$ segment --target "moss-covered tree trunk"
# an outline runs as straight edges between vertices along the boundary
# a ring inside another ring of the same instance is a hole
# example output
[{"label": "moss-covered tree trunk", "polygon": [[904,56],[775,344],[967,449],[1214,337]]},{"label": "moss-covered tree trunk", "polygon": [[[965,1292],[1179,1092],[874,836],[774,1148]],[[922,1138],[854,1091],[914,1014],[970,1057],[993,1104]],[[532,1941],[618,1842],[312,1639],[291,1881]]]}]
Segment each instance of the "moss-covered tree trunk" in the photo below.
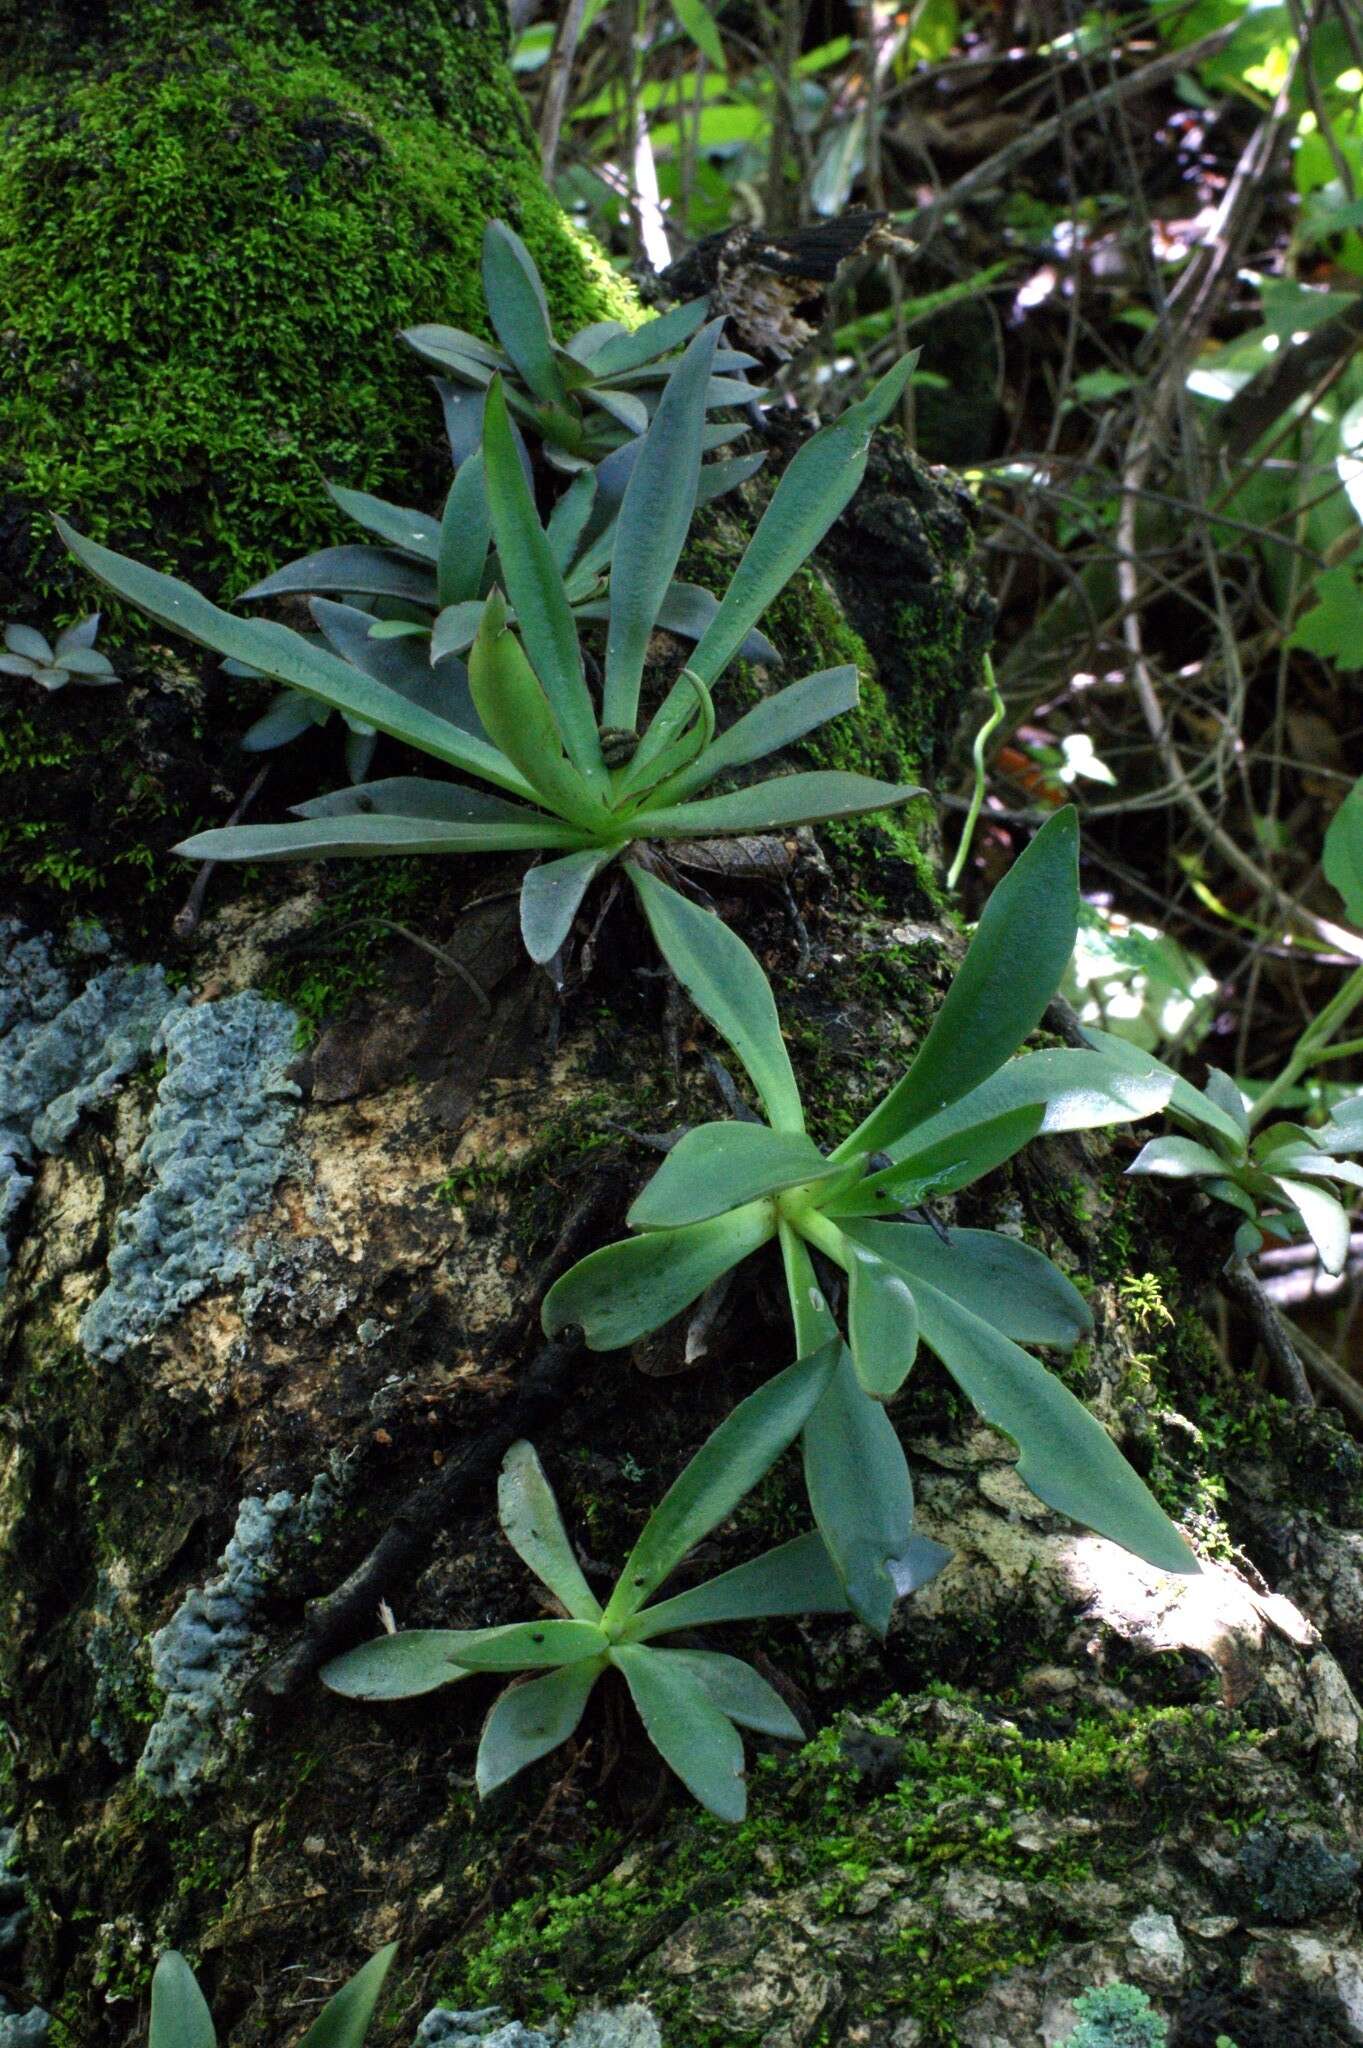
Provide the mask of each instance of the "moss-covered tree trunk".
[{"label": "moss-covered tree trunk", "polygon": [[[246,789],[240,686],[118,620],[123,691],[0,701],[0,1118],[0,1210],[13,1263],[0,1305],[0,1821],[0,2045],[36,2039],[44,2007],[60,2048],[141,2043],[154,1953],[172,1943],[192,1954],[231,2044],[294,2042],[328,1990],[385,1940],[402,1943],[374,2048],[403,2048],[436,2001],[548,2027],[599,2004],[616,2012],[575,2042],[648,2044],[768,2048],[1021,2048],[1065,2037],[1084,1985],[1126,1978],[1177,2020],[1182,2046],[1363,2040],[1355,1871],[1363,1495],[1353,1443],[1226,1373],[1194,1313],[1217,1247],[1182,1210],[1131,1192],[1106,1144],[1057,1140],[971,1192],[958,1217],[1019,1231],[1061,1260],[1093,1301],[1097,1339],[1066,1371],[1205,1548],[1210,1570],[1192,1587],[1162,1580],[1041,1510],[925,1358],[894,1411],[915,1468],[923,1525],[958,1553],[941,1581],[899,1610],[886,1645],[838,1620],[770,1625],[747,1642],[814,1738],[795,1756],[756,1740],[750,1821],[735,1832],[695,1815],[606,1687],[570,1746],[481,1808],[470,1783],[486,1681],[385,1710],[335,1700],[311,1676],[307,1609],[385,1546],[344,1626],[480,1624],[524,1614],[531,1586],[494,1526],[492,1471],[509,1433],[534,1435],[592,1578],[609,1577],[663,1486],[734,1400],[790,1355],[774,1276],[755,1272],[691,1368],[668,1336],[626,1356],[543,1351],[538,1297],[569,1258],[614,1234],[653,1157],[642,1137],[715,1112],[703,1031],[669,1010],[629,902],[596,898],[591,949],[560,996],[519,957],[508,866],[421,863],[213,878],[202,916],[176,923],[190,879],[165,853],[188,821],[219,821]],[[537,251],[562,323],[605,309],[620,291],[549,205],[493,26],[453,8],[363,0],[128,5],[0,12],[0,482],[5,614],[51,625],[91,601],[45,539],[43,506],[226,590],[329,528],[323,475],[437,502],[443,481],[436,407],[392,330],[427,316],[482,326],[475,249],[489,212],[515,219]],[[864,711],[834,735],[839,758],[930,776],[974,678],[989,614],[971,558],[969,500],[887,439],[857,500],[766,624],[792,674],[851,657],[865,676]],[[839,1137],[917,1039],[951,968],[920,825],[803,835],[784,887],[720,878],[708,886],[769,967],[820,1141]],[[708,1547],[716,1569],[803,1525],[799,1473],[781,1468]],[[256,816],[341,774],[338,741],[322,734],[273,767]],[[718,587],[749,529],[757,498],[729,502],[694,542],[689,573]],[[493,1009],[384,926],[386,916],[437,942],[474,973]],[[426,2035],[465,2042],[493,2028],[488,2017]]]}]

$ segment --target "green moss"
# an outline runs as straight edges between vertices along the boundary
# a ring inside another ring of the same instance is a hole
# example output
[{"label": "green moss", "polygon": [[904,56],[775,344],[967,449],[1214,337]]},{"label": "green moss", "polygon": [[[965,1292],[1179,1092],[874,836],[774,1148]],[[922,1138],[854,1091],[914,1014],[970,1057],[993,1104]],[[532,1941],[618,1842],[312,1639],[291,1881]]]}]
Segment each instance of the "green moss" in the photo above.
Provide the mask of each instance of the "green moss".
[{"label": "green moss", "polygon": [[[925,2048],[947,2048],[958,2040],[956,2018],[1005,1970],[1039,1963],[1062,1938],[1057,1904],[1067,1887],[1089,1877],[1118,1878],[1150,1839],[1151,1817],[1196,1805],[1212,1828],[1237,1816],[1237,1750],[1262,1738],[1210,1707],[1143,1709],[1068,1722],[1059,1710],[1028,1711],[1029,1733],[998,1717],[984,1718],[943,1687],[940,1705],[892,1699],[870,1721],[830,1727],[793,1758],[763,1757],[755,1769],[750,1817],[737,1829],[691,1814],[669,1830],[665,1863],[631,1855],[604,1878],[569,1869],[554,1890],[525,1898],[481,1926],[472,1954],[446,1996],[455,2005],[496,2003],[531,2017],[567,2010],[592,1993],[647,1994],[667,2035],[701,2048],[756,2042],[766,2026],[715,2028],[696,2016],[696,1997],[744,1966],[732,1947],[733,1928],[750,1918],[755,1954],[762,1939],[764,1899],[779,1914],[782,1893],[800,1888],[802,1919],[811,1913],[830,1928],[851,2006],[860,2015],[910,2016],[920,2023]],[[1025,1884],[1034,1902],[976,1923],[955,1919],[933,1904],[946,1874],[955,1867]],[[867,1879],[888,1866],[899,1906],[892,1929],[863,1920],[860,1895]],[[685,1924],[694,1966],[681,1982],[651,1964],[658,1945]],[[1072,1821],[1093,1817],[1098,1829],[1043,1828],[1022,1847],[1018,1822],[1035,1813]],[[858,1766],[868,1751],[893,1780],[879,1792]],[[903,1900],[922,1898],[922,1918],[904,1915]],[[704,1959],[709,1929],[715,1934],[715,1959]],[[600,1872],[602,1841],[593,1844],[593,1868]]]},{"label": "green moss", "polygon": [[119,12],[123,35],[103,64],[54,79],[41,73],[9,77],[0,112],[0,488],[12,494],[4,568],[29,597],[69,609],[78,585],[45,532],[41,508],[60,509],[100,538],[208,584],[234,589],[293,550],[337,537],[321,480],[422,491],[422,456],[438,427],[433,398],[395,330],[432,318],[486,331],[477,260],[484,221],[500,213],[518,225],[541,264],[559,324],[570,326],[625,306],[628,295],[564,223],[545,189],[497,34],[454,27],[451,10],[318,6],[306,41],[292,11],[248,4],[217,11],[210,35],[197,8],[143,0]]}]

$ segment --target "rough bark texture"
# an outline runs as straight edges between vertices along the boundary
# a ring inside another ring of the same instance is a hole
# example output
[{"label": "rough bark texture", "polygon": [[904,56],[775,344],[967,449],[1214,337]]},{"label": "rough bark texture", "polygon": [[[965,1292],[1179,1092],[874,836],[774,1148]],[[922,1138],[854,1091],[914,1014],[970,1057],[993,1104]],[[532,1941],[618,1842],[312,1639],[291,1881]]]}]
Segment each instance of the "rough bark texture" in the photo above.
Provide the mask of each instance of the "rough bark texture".
[{"label": "rough bark texture", "polygon": [[[960,1220],[1016,1229],[1060,1260],[1093,1301],[1097,1339],[1064,1368],[1211,1560],[1202,1582],[1169,1582],[1044,1513],[926,1359],[894,1408],[917,1473],[924,1526],[958,1553],[939,1583],[900,1610],[884,1647],[841,1621],[771,1624],[748,1641],[813,1738],[798,1755],[754,1741],[750,1821],[729,1831],[688,1807],[607,1687],[573,1745],[480,1809],[470,1779],[488,1683],[382,1710],[334,1700],[311,1677],[307,1609],[387,1544],[348,1627],[372,1634],[377,1587],[404,1625],[478,1625],[524,1614],[531,1586],[494,1526],[489,1472],[509,1433],[535,1436],[591,1575],[609,1578],[659,1491],[731,1403],[790,1355],[776,1276],[754,1269],[691,1373],[668,1334],[626,1357],[543,1351],[537,1297],[570,1257],[614,1234],[653,1157],[638,1138],[714,1111],[703,1030],[683,1014],[674,1072],[665,1001],[633,909],[616,899],[560,1003],[519,956],[509,866],[417,863],[217,879],[193,944],[177,950],[170,925],[188,880],[164,855],[184,816],[222,817],[248,778],[230,743],[242,714],[217,676],[129,632],[126,696],[6,697],[0,736],[24,810],[6,814],[6,900],[24,922],[0,932],[0,1203],[14,1260],[0,1308],[0,1687],[3,1691],[0,1996],[50,2010],[59,2048],[143,2041],[150,1963],[170,1943],[198,1962],[226,2044],[293,2041],[327,1992],[385,1939],[403,1944],[374,2045],[406,2044],[430,2007],[495,2008],[535,2029],[629,1998],[649,2008],[668,2048],[1026,2047],[1065,2039],[1082,1989],[1118,1976],[1146,1989],[1184,2047],[1363,2041],[1356,1682],[1363,1653],[1363,1473],[1357,1448],[1326,1419],[1292,1413],[1219,1361],[1195,1313],[1217,1247],[1173,1200],[1122,1182],[1120,1145],[1055,1140],[961,1199]],[[989,629],[963,495],[887,440],[858,499],[767,624],[791,672],[857,658],[867,699],[821,756],[910,773],[940,757]],[[917,824],[803,835],[790,876],[810,955],[769,883],[710,883],[771,972],[820,1140],[837,1137],[912,1048],[952,968]],[[416,7],[254,8],[242,0],[221,63],[282,103],[325,62],[338,122],[374,122],[376,77],[393,120],[427,34],[452,66],[423,172],[466,231],[440,282],[396,262],[383,320],[478,317],[469,223],[517,192],[564,253],[558,312],[581,311],[590,276],[532,191],[533,154],[521,127],[496,136],[500,185],[470,146],[467,107],[508,91],[481,30]],[[11,78],[22,165],[125,87],[214,74],[169,60],[198,10],[139,5],[83,70]],[[249,549],[275,560],[322,514],[291,435],[319,429],[320,386],[271,455]],[[384,479],[404,434],[434,471],[434,407],[398,357],[401,409],[366,418],[344,480]],[[696,1562],[717,1570],[804,1525],[799,1473],[783,1465]],[[158,537],[185,568],[205,564],[230,522],[197,472]],[[399,129],[383,126],[345,205],[378,236],[403,160]],[[689,573],[718,587],[754,515],[755,495],[712,516],[692,547]],[[375,926],[380,914],[419,928],[470,966],[494,1006],[490,1024],[461,982]],[[341,771],[330,737],[272,772],[268,811]],[[19,468],[88,462],[87,440],[59,415],[17,446]],[[110,469],[78,509],[124,544],[139,545]],[[652,2020],[619,2014],[578,2041],[649,2043]],[[125,158],[90,152],[97,190],[129,194]],[[100,403],[146,403],[130,356]],[[263,348],[291,297],[262,273]],[[333,378],[357,375],[345,326],[327,331]],[[0,224],[0,275],[27,252]],[[234,418],[224,384],[203,447]]]}]

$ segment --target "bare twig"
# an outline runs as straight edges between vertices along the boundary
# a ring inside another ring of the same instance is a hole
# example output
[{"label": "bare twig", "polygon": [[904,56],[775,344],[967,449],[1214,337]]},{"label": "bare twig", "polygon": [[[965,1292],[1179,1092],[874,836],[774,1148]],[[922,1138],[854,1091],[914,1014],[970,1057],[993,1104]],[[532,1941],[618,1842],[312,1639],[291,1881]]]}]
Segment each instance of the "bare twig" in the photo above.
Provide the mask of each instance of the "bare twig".
[{"label": "bare twig", "polygon": [[1310,1409],[1316,1404],[1303,1367],[1286,1325],[1245,1260],[1236,1257],[1224,1269],[1220,1277],[1220,1285],[1227,1296],[1247,1317],[1295,1405]]}]

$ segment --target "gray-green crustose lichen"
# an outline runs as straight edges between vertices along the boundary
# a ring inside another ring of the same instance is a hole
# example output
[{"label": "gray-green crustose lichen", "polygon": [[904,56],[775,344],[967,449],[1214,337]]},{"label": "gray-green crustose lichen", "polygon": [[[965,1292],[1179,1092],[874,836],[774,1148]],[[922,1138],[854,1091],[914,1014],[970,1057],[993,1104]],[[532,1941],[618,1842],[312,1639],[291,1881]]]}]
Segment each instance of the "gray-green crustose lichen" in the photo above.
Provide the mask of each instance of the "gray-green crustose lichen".
[{"label": "gray-green crustose lichen", "polygon": [[264,1208],[286,1163],[286,1141],[300,1092],[286,1074],[294,1055],[295,1020],[289,1009],[248,992],[175,1012],[154,1042],[165,1052],[166,1067],[139,1164],[151,1185],[137,1203],[118,1217],[108,1263],[109,1281],[82,1320],[81,1341],[93,1356],[114,1361],[211,1288],[247,1275],[251,1255],[240,1239],[245,1225]]},{"label": "gray-green crustose lichen", "polygon": [[236,1711],[240,1682],[252,1654],[254,1613],[273,1578],[279,1535],[295,1511],[294,1495],[284,1490],[263,1501],[250,1496],[241,1503],[234,1530],[213,1579],[190,1593],[168,1623],[150,1638],[152,1674],[166,1701],[152,1729],[138,1765],[138,1775],[153,1792],[164,1798],[193,1799],[211,1770]]},{"label": "gray-green crustose lichen", "polygon": [[428,2013],[418,2028],[413,2048],[664,2048],[656,2020],[646,2006],[637,2003],[622,2007],[581,2013],[564,2033],[558,2021],[551,2018],[542,2029],[504,2018],[498,2006],[460,2012],[439,2006]]},{"label": "gray-green crustose lichen", "polygon": [[1152,2007],[1146,1994],[1136,1987],[1123,1983],[1115,1983],[1083,1994],[1075,2003],[1081,2021],[1078,2028],[1061,2044],[1061,2048],[1163,2048],[1168,2038],[1167,2025]]},{"label": "gray-green crustose lichen", "polygon": [[[22,1947],[28,1915],[25,1881],[18,1864],[19,1836],[14,1828],[0,1828],[0,1964],[7,1978],[12,1975],[11,1960]],[[0,2048],[41,2048],[47,2038],[51,2023],[49,2014],[39,2006],[22,2013],[15,2010],[7,1998],[0,1994]]]},{"label": "gray-green crustose lichen", "polygon": [[161,968],[114,963],[94,974],[76,993],[46,938],[25,935],[14,920],[0,920],[0,1285],[5,1277],[9,1256],[7,1237],[32,1185],[31,1166],[41,1157],[61,1150],[86,1111],[107,1098],[146,1057],[162,1022],[184,998],[172,991]]},{"label": "gray-green crustose lichen", "polygon": [[239,1698],[258,1648],[255,1614],[267,1592],[286,1568],[289,1539],[319,1532],[335,1509],[344,1480],[331,1467],[320,1472],[301,1502],[285,1489],[264,1500],[249,1496],[240,1505],[233,1532],[211,1579],[188,1594],[169,1621],[149,1638],[151,1676],[164,1704],[149,1734],[137,1767],[138,1777],[159,1797],[191,1801],[222,1766],[227,1738],[239,1716]]}]

